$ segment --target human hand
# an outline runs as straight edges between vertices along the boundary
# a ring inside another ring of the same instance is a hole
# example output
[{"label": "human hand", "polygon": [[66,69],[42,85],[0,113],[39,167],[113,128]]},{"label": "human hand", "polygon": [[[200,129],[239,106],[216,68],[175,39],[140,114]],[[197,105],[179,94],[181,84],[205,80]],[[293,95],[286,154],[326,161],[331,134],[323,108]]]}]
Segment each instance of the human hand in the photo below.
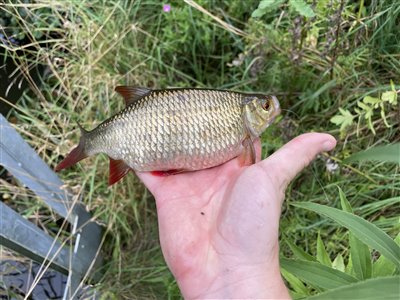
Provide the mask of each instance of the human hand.
[{"label": "human hand", "polygon": [[[136,173],[155,197],[157,207],[161,247],[166,261],[176,280],[184,297],[189,299],[210,298],[260,298],[265,299],[290,298],[280,274],[278,233],[281,208],[286,188],[289,182],[321,152],[332,150],[336,144],[335,138],[327,134],[310,133],[299,136],[288,143],[268,158],[248,167],[241,167],[237,158],[215,168],[164,177],[153,176],[149,173]],[[257,162],[260,158],[260,143],[256,142]]]}]

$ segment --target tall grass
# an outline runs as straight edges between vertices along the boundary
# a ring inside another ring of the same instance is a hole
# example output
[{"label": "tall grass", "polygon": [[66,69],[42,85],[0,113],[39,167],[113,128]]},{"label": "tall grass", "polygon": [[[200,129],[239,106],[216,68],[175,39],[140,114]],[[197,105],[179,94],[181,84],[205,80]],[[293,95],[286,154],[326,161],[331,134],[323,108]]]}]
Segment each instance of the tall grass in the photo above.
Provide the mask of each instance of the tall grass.
[{"label": "tall grass", "polygon": [[[372,134],[366,121],[362,117],[356,125],[348,127],[340,137],[339,127],[328,121],[342,108],[353,112],[358,102],[367,95],[378,96],[389,89],[392,79],[398,92],[400,81],[400,37],[397,30],[400,8],[395,1],[346,1],[341,10],[339,1],[309,1],[316,15],[312,18],[302,17],[285,2],[260,18],[250,18],[260,1],[197,1],[202,10],[182,1],[171,1],[171,12],[163,12],[161,2],[148,0],[138,1],[50,1],[40,0],[30,4],[20,1],[7,1],[0,6],[17,20],[16,25],[26,34],[27,46],[2,45],[7,55],[15,60],[23,76],[29,77],[28,70],[38,63],[46,66],[48,73],[40,86],[32,86],[32,92],[26,92],[9,117],[23,136],[49,165],[54,166],[78,140],[77,120],[88,130],[122,108],[124,102],[114,93],[114,87],[120,83],[155,88],[180,87],[208,87],[274,93],[280,99],[284,112],[279,122],[263,135],[263,152],[269,154],[293,137],[307,131],[328,131],[340,138],[335,152],[320,157],[289,186],[281,222],[281,253],[288,258],[294,256],[286,241],[290,241],[312,255],[316,255],[318,235],[324,242],[327,254],[332,260],[339,252],[346,262],[350,258],[349,241],[343,238],[343,229],[332,225],[331,221],[312,212],[288,206],[299,201],[316,202],[334,207],[341,207],[337,186],[343,190],[355,212],[378,226],[393,237],[399,229],[398,220],[399,209],[392,203],[383,200],[400,196],[399,170],[397,165],[378,163],[349,164],[342,161],[353,153],[371,146],[399,142],[398,107],[385,106],[388,128],[379,113],[372,116],[376,133]],[[106,229],[105,255],[106,269],[104,277],[98,287],[106,299],[159,298],[179,298],[179,291],[163,260],[158,241],[157,221],[154,200],[133,174],[115,186],[107,188],[108,162],[105,156],[96,156],[59,175],[74,191],[83,193],[86,206]],[[13,205],[23,214],[40,222],[48,217],[40,214],[44,205],[32,195],[28,195],[23,187],[2,182],[2,187],[11,197]],[[22,11],[37,16],[41,25],[26,22]],[[49,23],[48,15],[55,16],[59,23]],[[244,33],[237,35],[226,23]],[[48,10],[46,15],[37,14],[43,7]],[[329,172],[328,167],[337,164],[338,169]]]}]

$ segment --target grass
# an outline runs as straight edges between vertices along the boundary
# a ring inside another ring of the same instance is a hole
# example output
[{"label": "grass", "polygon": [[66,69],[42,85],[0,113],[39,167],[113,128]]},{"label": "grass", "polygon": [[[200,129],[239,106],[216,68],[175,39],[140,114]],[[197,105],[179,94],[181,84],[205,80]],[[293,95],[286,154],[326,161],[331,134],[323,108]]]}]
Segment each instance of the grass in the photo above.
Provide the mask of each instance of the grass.
[{"label": "grass", "polygon": [[[9,12],[17,21],[15,26],[27,34],[28,46],[6,46],[6,55],[13,58],[24,76],[29,77],[28,70],[38,63],[48,67],[48,74],[39,86],[32,86],[32,92],[26,92],[9,117],[21,134],[50,166],[54,166],[78,140],[77,120],[88,130],[123,108],[123,100],[112,91],[117,84],[127,84],[156,88],[179,87],[203,87],[265,92],[277,95],[284,109],[281,119],[262,136],[264,154],[270,154],[293,137],[304,132],[315,131],[329,132],[338,138],[338,145],[334,152],[319,157],[289,186],[281,222],[281,254],[290,258],[293,254],[285,241],[291,241],[312,255],[316,255],[317,237],[319,233],[332,260],[340,253],[347,262],[350,248],[347,239],[343,239],[344,230],[312,212],[290,206],[299,201],[309,201],[340,208],[338,185],[342,189],[356,213],[377,225],[393,237],[400,230],[398,221],[399,209],[389,199],[400,195],[399,165],[373,162],[347,164],[342,161],[351,154],[376,145],[383,145],[400,141],[398,107],[384,104],[389,129],[377,111],[372,117],[376,134],[372,133],[363,115],[343,131],[330,121],[340,108],[353,112],[365,95],[378,96],[390,89],[390,79],[394,82],[398,94],[400,86],[400,37],[397,30],[400,8],[395,1],[347,1],[339,15],[340,1],[317,1],[314,18],[304,19],[286,3],[257,19],[250,17],[260,1],[197,1],[203,11],[191,6],[191,2],[171,1],[171,11],[165,14],[159,1],[40,1],[30,4],[15,1],[2,4],[0,10]],[[131,175],[115,186],[107,188],[108,162],[105,156],[96,156],[59,175],[76,192],[84,192],[86,206],[106,228],[106,237],[103,249],[107,268],[99,287],[105,299],[160,298],[179,299],[179,291],[165,264],[159,247],[157,223],[154,201],[137,178]],[[20,186],[2,181],[1,187],[10,195],[8,203],[25,216],[49,224],[43,203]],[[45,8],[48,12],[39,16],[40,24],[25,22],[20,13],[34,14]],[[338,164],[337,171],[327,171],[327,164],[333,162]],[[52,23],[48,15],[55,16],[59,23]],[[58,217],[51,215],[54,223]]]}]

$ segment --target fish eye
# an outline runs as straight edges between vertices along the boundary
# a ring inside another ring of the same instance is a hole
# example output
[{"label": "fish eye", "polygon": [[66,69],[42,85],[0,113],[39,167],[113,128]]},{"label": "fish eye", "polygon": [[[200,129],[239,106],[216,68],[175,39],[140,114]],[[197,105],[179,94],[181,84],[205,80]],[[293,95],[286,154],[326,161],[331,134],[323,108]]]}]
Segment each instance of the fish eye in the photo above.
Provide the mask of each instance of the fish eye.
[{"label": "fish eye", "polygon": [[269,110],[270,106],[270,101],[268,100],[264,103],[263,108],[265,110]]}]

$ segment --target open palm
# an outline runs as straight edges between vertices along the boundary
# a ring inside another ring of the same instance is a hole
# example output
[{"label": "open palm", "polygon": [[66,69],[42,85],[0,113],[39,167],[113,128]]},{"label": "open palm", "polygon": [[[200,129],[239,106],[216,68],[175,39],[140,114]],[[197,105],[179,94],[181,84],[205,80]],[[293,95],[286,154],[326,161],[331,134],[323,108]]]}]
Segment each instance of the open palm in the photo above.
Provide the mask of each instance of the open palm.
[{"label": "open palm", "polygon": [[278,255],[279,251],[278,238],[279,219],[286,186],[319,152],[332,149],[336,143],[330,135],[313,133],[303,135],[291,141],[267,159],[260,161],[260,142],[255,143],[258,158],[257,163],[248,167],[241,167],[238,159],[234,159],[220,166],[210,169],[163,177],[154,176],[149,173],[137,173],[155,197],[157,206],[161,246],[166,262],[174,275],[184,296],[188,298],[224,298],[247,297],[258,298],[289,297],[280,276]]}]

